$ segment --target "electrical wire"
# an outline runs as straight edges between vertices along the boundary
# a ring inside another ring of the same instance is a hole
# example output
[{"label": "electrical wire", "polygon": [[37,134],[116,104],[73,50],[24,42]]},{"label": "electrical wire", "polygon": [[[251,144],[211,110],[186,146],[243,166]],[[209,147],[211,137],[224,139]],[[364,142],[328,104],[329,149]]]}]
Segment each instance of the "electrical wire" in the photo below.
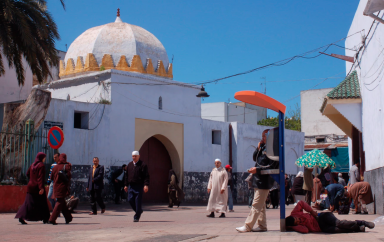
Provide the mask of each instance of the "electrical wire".
[{"label": "electrical wire", "polygon": [[[304,91],[302,91],[303,93],[311,90],[314,90],[315,86],[316,87],[327,80],[331,78],[328,77],[326,78],[315,85],[309,89],[308,89]],[[282,102],[284,104],[285,104],[295,99],[300,96],[301,96],[301,93],[297,95]],[[344,72],[341,72],[335,75],[336,76],[340,74]]]},{"label": "electrical wire", "polygon": [[103,118],[105,110],[105,106],[107,105],[104,104],[103,112],[98,124],[97,125],[96,127],[92,129],[87,129],[90,130],[95,130],[100,124]]}]

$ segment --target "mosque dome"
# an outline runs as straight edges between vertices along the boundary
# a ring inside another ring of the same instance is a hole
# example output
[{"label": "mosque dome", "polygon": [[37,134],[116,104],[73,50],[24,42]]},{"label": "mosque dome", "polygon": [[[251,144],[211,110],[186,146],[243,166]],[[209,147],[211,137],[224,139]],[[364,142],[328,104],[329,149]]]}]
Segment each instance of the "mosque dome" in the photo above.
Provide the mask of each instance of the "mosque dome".
[{"label": "mosque dome", "polygon": [[151,33],[141,27],[122,22],[120,18],[119,9],[115,22],[91,28],[82,33],[70,46],[65,56],[65,61],[60,63],[60,76],[66,76],[89,71],[98,71],[106,69],[116,69],[126,71],[132,71],[172,78],[172,66],[169,62],[167,53],[161,42]]}]

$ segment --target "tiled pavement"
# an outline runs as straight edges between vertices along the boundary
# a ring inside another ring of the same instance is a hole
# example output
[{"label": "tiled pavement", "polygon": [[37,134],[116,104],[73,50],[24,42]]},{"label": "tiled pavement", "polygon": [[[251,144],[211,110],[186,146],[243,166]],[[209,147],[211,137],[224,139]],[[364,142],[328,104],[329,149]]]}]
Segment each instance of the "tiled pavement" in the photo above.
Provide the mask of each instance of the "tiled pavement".
[{"label": "tiled pavement", "polygon": [[[59,226],[45,225],[41,222],[31,222],[27,225],[21,225],[14,218],[15,214],[0,214],[0,241],[36,241],[40,242],[47,241],[109,241],[113,242],[124,241],[184,241],[188,242],[197,241],[265,241],[269,242],[280,241],[357,241],[361,242],[366,241],[372,242],[379,241],[384,242],[384,226],[377,226],[372,230],[367,229],[367,233],[335,234],[300,234],[293,232],[283,233],[279,231],[279,209],[267,209],[268,232],[258,233],[238,233],[234,228],[242,226],[249,211],[248,206],[235,206],[235,213],[227,213],[227,218],[206,218],[205,206],[186,206],[170,209],[163,205],[153,205],[145,207],[145,211],[139,223],[133,223],[133,213],[128,204],[122,205],[107,205],[107,213],[94,216],[90,216],[87,206],[80,206],[78,213],[74,214],[74,221],[66,226],[62,217],[57,220]],[[342,219],[352,220],[356,219],[373,220],[380,215],[335,215]],[[287,209],[287,215],[292,210],[292,204]]]}]

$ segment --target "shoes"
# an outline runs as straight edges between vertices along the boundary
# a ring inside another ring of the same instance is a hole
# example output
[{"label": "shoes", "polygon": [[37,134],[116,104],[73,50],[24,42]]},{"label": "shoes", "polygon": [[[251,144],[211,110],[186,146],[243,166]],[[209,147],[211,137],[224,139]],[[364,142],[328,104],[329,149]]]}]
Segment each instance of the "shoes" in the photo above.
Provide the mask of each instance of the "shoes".
[{"label": "shoes", "polygon": [[268,230],[266,228],[256,227],[258,228],[254,228],[253,227],[252,232],[265,232]]},{"label": "shoes", "polygon": [[361,226],[360,227],[360,232],[365,232],[365,226],[363,225]]},{"label": "shoes", "polygon": [[226,218],[225,213],[223,213],[218,217],[221,218],[225,218],[225,216]]},{"label": "shoes", "polygon": [[90,215],[97,215],[97,213],[92,212],[90,213],[88,214]]},{"label": "shoes", "polygon": [[139,219],[138,218],[134,218],[133,222],[139,222]]},{"label": "shoes", "polygon": [[26,225],[27,224],[24,219],[20,218],[19,217],[19,222],[24,225]]},{"label": "shoes", "polygon": [[57,225],[57,223],[55,222],[48,221],[47,224]]},{"label": "shoes", "polygon": [[244,226],[236,228],[237,231],[241,233],[250,232],[252,231],[248,230],[246,226]]},{"label": "shoes", "polygon": [[169,205],[168,204],[168,208],[173,208],[173,206]]},{"label": "shoes", "polygon": [[207,217],[214,218],[215,217],[214,212],[212,212],[208,215],[206,215]]},{"label": "shoes", "polygon": [[372,222],[370,222],[364,221],[364,226],[370,228],[368,229],[373,229],[375,226],[376,225]]},{"label": "shoes", "polygon": [[180,201],[177,206],[179,209],[179,207],[181,203]]},{"label": "shoes", "polygon": [[65,220],[65,223],[68,224],[72,221],[72,219],[70,220]]},{"label": "shoes", "polygon": [[105,213],[105,209],[102,209],[101,212],[101,214]]},{"label": "shoes", "polygon": [[47,224],[48,222],[48,220],[43,220],[43,224]]},{"label": "shoes", "polygon": [[228,211],[230,212],[235,212],[233,209],[231,210]]}]

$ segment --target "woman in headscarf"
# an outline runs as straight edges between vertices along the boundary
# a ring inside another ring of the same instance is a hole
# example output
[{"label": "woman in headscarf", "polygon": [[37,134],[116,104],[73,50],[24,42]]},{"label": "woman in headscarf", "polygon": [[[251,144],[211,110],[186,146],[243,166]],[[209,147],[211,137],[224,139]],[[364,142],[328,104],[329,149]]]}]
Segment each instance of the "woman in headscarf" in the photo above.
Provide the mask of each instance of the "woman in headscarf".
[{"label": "woman in headscarf", "polygon": [[304,202],[304,196],[305,194],[303,188],[304,179],[304,175],[302,171],[299,171],[297,175],[294,180],[292,188],[292,194],[294,195],[294,199],[296,202],[296,204],[299,200],[303,200]]},{"label": "woman in headscarf", "polygon": [[71,168],[71,163],[67,162],[67,158],[66,154],[62,153],[59,158],[59,162],[52,170],[52,176],[54,183],[53,195],[57,200],[51,216],[49,219],[48,223],[53,225],[57,225],[56,220],[61,211],[65,219],[66,225],[72,221],[72,216],[67,207],[65,199],[70,193]]},{"label": "woman in headscarf", "polygon": [[46,197],[47,197],[44,186],[45,174],[45,167],[44,163],[46,159],[46,155],[42,152],[39,152],[36,157],[34,162],[29,168],[27,172],[27,177],[29,177],[29,181],[27,187],[27,192],[24,204],[21,206],[16,215],[15,218],[18,218],[21,224],[27,224],[24,220],[31,221],[41,221],[41,220],[45,223],[47,223],[50,216],[49,208],[48,206]]},{"label": "woman in headscarf", "polygon": [[182,198],[183,200],[184,195],[178,185],[179,182],[175,173],[173,169],[172,168],[169,172],[169,183],[168,187],[169,201],[169,206],[167,206],[171,208],[174,206],[172,205],[177,205],[179,208]]}]

